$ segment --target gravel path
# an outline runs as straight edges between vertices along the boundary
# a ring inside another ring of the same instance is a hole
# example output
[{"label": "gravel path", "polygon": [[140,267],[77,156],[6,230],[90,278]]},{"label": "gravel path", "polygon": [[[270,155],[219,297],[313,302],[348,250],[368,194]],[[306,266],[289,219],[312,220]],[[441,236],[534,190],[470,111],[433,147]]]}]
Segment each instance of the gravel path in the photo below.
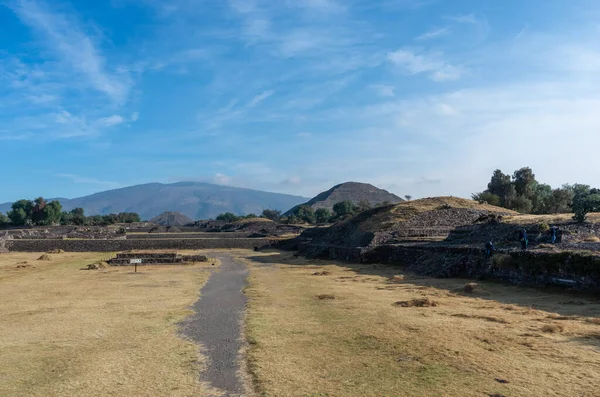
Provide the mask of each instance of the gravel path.
[{"label": "gravel path", "polygon": [[230,256],[218,256],[221,263],[220,269],[212,274],[202,290],[200,298],[193,306],[195,314],[186,319],[182,325],[182,333],[195,342],[203,345],[202,354],[208,358],[207,369],[200,376],[202,381],[208,382],[211,386],[223,392],[226,397],[242,396],[245,394],[244,383],[239,374],[239,367],[240,353],[242,347],[241,330],[246,298],[242,291],[246,284],[246,279],[248,272],[245,264],[234,261]]}]

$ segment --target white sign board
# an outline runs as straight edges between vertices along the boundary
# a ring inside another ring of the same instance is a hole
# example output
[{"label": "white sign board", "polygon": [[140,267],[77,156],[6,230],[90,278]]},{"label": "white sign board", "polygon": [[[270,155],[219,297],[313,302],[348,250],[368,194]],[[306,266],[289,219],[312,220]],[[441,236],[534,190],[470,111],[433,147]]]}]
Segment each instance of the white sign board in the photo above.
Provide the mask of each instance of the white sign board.
[{"label": "white sign board", "polygon": [[130,259],[130,264],[140,264],[142,263],[142,259]]}]

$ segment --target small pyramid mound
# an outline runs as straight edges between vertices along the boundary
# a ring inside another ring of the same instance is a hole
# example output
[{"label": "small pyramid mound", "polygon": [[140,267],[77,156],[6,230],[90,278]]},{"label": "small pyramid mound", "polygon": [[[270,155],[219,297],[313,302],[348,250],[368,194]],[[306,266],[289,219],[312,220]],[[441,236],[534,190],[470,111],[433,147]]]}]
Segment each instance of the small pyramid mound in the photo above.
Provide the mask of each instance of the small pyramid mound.
[{"label": "small pyramid mound", "polygon": [[48,261],[52,260],[51,256],[47,254],[44,254],[37,259],[40,260]]},{"label": "small pyramid mound", "polygon": [[[328,190],[319,194],[312,199],[302,205],[309,206],[315,210],[322,208],[333,210],[333,206],[337,203],[345,201],[350,201],[356,205],[362,202],[367,202],[373,207],[386,202],[392,204],[403,202],[403,199],[385,190],[376,187],[370,184],[354,182],[347,182],[335,186]],[[297,206],[286,212],[286,215],[292,215],[298,206]]]},{"label": "small pyramid mound", "polygon": [[480,204],[476,201],[452,197],[435,197],[411,201],[406,201],[398,204],[374,208],[363,212],[349,219],[339,222],[328,228],[320,228],[304,232],[303,236],[310,237],[314,243],[324,246],[330,245],[350,247],[363,247],[375,244],[385,244],[393,241],[397,235],[402,235],[411,230],[433,228],[454,228],[460,226],[473,224],[491,215],[502,216],[518,214],[514,211],[486,204]]},{"label": "small pyramid mound", "polygon": [[161,226],[183,226],[194,223],[194,221],[181,213],[177,212],[165,212],[151,219],[150,222]]}]

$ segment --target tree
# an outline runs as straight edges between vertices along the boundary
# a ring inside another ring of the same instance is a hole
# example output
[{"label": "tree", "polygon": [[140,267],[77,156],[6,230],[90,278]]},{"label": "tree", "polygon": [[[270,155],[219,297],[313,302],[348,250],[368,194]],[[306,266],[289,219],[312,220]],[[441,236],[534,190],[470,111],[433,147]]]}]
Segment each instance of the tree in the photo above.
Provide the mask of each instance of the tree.
[{"label": "tree", "polygon": [[86,219],[85,215],[84,210],[83,208],[78,207],[71,210],[70,213],[71,224],[82,226],[86,223]]},{"label": "tree", "polygon": [[337,218],[349,215],[350,215],[354,213],[354,206],[352,202],[350,201],[343,201],[337,203],[333,205],[333,210]]},{"label": "tree", "polygon": [[532,212],[536,214],[545,214],[549,213],[549,206],[550,208],[553,192],[551,186],[546,184],[536,184],[533,194],[530,198],[532,202]]},{"label": "tree", "polygon": [[489,183],[487,191],[492,194],[497,195],[500,199],[501,206],[508,208],[515,197],[514,187],[512,184],[511,177],[502,173],[502,171],[498,169],[499,170],[495,170]]},{"label": "tree", "polygon": [[529,213],[532,211],[533,205],[532,201],[528,198],[524,196],[519,196],[514,200],[513,205],[513,209],[519,212],[524,213]]},{"label": "tree", "polygon": [[524,167],[514,172],[513,177],[515,189],[518,196],[524,196],[530,199],[534,194],[535,189],[537,182],[534,175],[532,170],[528,167]]},{"label": "tree", "polygon": [[571,212],[571,208],[574,197],[574,193],[570,185],[565,185],[561,188],[557,188],[552,191],[552,196],[549,198],[547,206],[547,213],[562,213]]},{"label": "tree", "polygon": [[305,205],[297,206],[294,212],[294,215],[301,220],[308,223],[314,223],[315,221],[315,214],[313,209],[309,206]]},{"label": "tree", "polygon": [[230,212],[229,212],[218,215],[216,218],[216,220],[223,221],[230,223],[235,222],[239,220],[239,217],[234,214]]},{"label": "tree", "polygon": [[59,224],[61,219],[62,213],[62,206],[59,201],[54,200],[44,206],[43,213],[44,214],[43,219],[43,224],[48,225],[54,225]]},{"label": "tree", "polygon": [[10,219],[7,216],[0,212],[0,227],[2,227],[6,226],[10,223]]},{"label": "tree", "polygon": [[588,212],[596,212],[600,211],[600,192],[596,189],[591,189],[596,192],[591,193],[582,199],[577,202],[577,204],[574,203],[573,206],[574,214],[573,219],[581,223],[585,222]]},{"label": "tree", "polygon": [[356,211],[361,212],[368,210],[372,208],[371,203],[366,200],[361,200],[357,205],[355,208]]},{"label": "tree", "polygon": [[251,219],[258,218],[258,216],[256,214],[252,213],[249,214],[243,217],[246,219]]},{"label": "tree", "polygon": [[270,209],[266,209],[262,211],[261,217],[269,219],[273,221],[277,221],[280,219],[281,215],[281,211]]},{"label": "tree", "polygon": [[20,226],[27,225],[32,223],[32,214],[34,205],[32,201],[23,199],[13,203],[11,207],[11,211],[7,214],[13,225]]},{"label": "tree", "polygon": [[405,195],[404,198],[408,201],[410,201],[412,198],[412,196],[410,195]]},{"label": "tree", "polygon": [[332,216],[332,214],[330,210],[326,208],[320,208],[315,211],[315,218],[317,223],[325,223],[329,221]]},{"label": "tree", "polygon": [[472,199],[479,202],[484,203],[491,204],[489,205],[499,206],[501,205],[501,201],[500,197],[495,194],[489,192],[489,191],[485,191],[480,193],[472,194]]},{"label": "tree", "polygon": [[31,219],[34,224],[38,225],[42,225],[46,224],[46,222],[44,210],[47,204],[43,197],[39,197],[34,200],[31,216]]}]

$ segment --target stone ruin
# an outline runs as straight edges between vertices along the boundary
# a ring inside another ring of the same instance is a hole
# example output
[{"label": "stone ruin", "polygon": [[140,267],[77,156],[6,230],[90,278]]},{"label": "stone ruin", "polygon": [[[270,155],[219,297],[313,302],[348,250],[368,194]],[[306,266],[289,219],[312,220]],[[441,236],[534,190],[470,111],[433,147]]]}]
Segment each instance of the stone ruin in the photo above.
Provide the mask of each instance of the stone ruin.
[{"label": "stone ruin", "polygon": [[133,265],[129,262],[133,259],[141,259],[141,263],[137,265],[155,265],[159,264],[180,265],[192,264],[196,262],[208,262],[208,257],[204,255],[181,255],[175,252],[166,253],[144,252],[135,253],[129,252],[120,253],[114,258],[110,259],[107,263],[114,266],[128,266]]},{"label": "stone ruin", "polygon": [[0,236],[0,253],[7,253],[8,251],[8,240],[11,240],[12,238],[13,237],[9,235],[7,231],[4,235],[5,236]]}]

